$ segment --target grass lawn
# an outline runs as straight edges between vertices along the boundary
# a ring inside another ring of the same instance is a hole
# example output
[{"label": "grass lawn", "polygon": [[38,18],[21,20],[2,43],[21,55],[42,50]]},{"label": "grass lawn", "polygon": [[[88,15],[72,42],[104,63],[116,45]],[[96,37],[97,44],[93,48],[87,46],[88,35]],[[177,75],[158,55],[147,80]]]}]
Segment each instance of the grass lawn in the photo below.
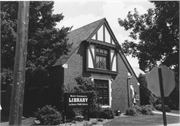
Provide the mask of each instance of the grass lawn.
[{"label": "grass lawn", "polygon": [[[146,126],[152,126],[163,125],[163,118],[161,114],[156,114],[152,115],[138,116],[133,117],[135,116],[121,117],[119,117],[111,121],[104,124],[104,126],[141,126],[139,125]],[[166,115],[167,123],[168,124],[179,123],[179,119],[180,119],[178,116],[172,116]]]},{"label": "grass lawn", "polygon": [[[116,118],[111,121],[104,124],[102,125],[105,126],[152,126],[163,125],[163,121],[162,114],[156,114],[152,115],[138,116],[132,117],[134,116],[120,116]],[[180,117],[176,116],[174,116],[166,115],[167,120],[167,124],[179,123],[179,121]],[[23,119],[22,122],[22,126],[32,126],[33,124],[33,119],[35,119],[31,117],[29,118]],[[9,126],[8,122],[2,122],[4,123],[0,123],[0,126]]]}]

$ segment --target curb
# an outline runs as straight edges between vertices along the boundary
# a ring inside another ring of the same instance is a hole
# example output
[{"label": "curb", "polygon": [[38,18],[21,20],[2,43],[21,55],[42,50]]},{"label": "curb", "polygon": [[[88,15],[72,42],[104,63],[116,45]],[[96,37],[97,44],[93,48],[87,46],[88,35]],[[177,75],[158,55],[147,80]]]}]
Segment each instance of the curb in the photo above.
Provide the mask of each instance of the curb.
[{"label": "curb", "polygon": [[[179,116],[180,118],[180,114],[170,113],[166,112],[166,115],[177,116]],[[153,113],[158,114],[164,114],[160,111],[153,111]]]}]

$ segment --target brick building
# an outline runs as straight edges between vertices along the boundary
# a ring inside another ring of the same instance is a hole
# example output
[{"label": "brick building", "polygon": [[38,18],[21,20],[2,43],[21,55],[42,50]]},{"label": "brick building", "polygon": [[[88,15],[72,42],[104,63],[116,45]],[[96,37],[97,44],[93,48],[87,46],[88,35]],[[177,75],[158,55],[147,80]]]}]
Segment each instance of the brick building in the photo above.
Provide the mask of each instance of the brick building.
[{"label": "brick building", "polygon": [[[64,109],[63,108],[63,87],[67,87],[72,89],[76,84],[75,77],[80,76],[88,78],[95,82],[97,89],[99,93],[99,104],[101,104],[102,108],[111,108],[115,110],[120,109],[121,111],[125,111],[125,109],[133,105],[133,101],[132,98],[136,91],[136,101],[137,105],[140,105],[140,93],[137,78],[133,70],[122,51],[118,41],[117,40],[106,19],[104,18],[99,20],[72,31],[68,35],[68,43],[72,43],[71,51],[66,55],[61,56],[51,67],[47,68],[48,73],[42,73],[36,72],[34,76],[29,76],[26,81],[28,82],[25,87],[24,106],[24,113],[27,114],[34,113],[38,108],[48,104],[55,106],[60,110]],[[6,91],[2,93],[2,113],[7,116],[9,112],[11,90],[12,86],[8,85]]]},{"label": "brick building", "polygon": [[137,95],[136,101],[139,106],[140,102],[138,96],[139,98],[139,88],[137,78],[133,70],[125,56],[122,51],[118,41],[117,40],[106,19],[104,18],[84,26],[72,31],[68,35],[68,39],[69,37],[68,43],[72,43],[72,47],[70,52],[66,55],[62,56],[55,62],[51,68],[51,73],[59,79],[55,81],[61,85],[71,88],[76,85],[75,77],[79,76],[86,77],[90,79],[96,83],[97,89],[99,93],[99,101],[102,107],[105,108],[119,109],[123,111],[129,106],[132,106],[132,98],[135,91]]}]

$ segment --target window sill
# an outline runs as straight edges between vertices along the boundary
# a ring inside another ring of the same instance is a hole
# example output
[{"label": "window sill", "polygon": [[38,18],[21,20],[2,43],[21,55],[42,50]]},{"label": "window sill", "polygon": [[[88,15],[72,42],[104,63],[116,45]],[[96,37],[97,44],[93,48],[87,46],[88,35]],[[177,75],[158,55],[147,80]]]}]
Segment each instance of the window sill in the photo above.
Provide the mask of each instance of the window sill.
[{"label": "window sill", "polygon": [[110,74],[117,75],[119,73],[115,71],[112,71],[100,69],[86,68],[86,71],[90,72],[101,73]]},{"label": "window sill", "polygon": [[111,106],[109,105],[102,105],[99,107],[104,108],[111,108]]}]

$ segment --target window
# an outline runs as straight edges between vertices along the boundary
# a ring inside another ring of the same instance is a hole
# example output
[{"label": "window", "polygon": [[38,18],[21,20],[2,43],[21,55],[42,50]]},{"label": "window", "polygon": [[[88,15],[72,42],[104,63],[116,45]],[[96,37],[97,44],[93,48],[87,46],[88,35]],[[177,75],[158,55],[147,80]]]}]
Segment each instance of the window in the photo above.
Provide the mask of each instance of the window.
[{"label": "window", "polygon": [[105,70],[109,69],[109,64],[108,59],[109,61],[108,54],[109,54],[107,49],[99,48],[97,46],[96,50],[95,65],[95,67],[101,69],[105,69]]},{"label": "window", "polygon": [[96,87],[98,94],[98,103],[102,105],[109,105],[109,91],[108,80],[99,80],[95,79],[94,81],[96,85]]}]

